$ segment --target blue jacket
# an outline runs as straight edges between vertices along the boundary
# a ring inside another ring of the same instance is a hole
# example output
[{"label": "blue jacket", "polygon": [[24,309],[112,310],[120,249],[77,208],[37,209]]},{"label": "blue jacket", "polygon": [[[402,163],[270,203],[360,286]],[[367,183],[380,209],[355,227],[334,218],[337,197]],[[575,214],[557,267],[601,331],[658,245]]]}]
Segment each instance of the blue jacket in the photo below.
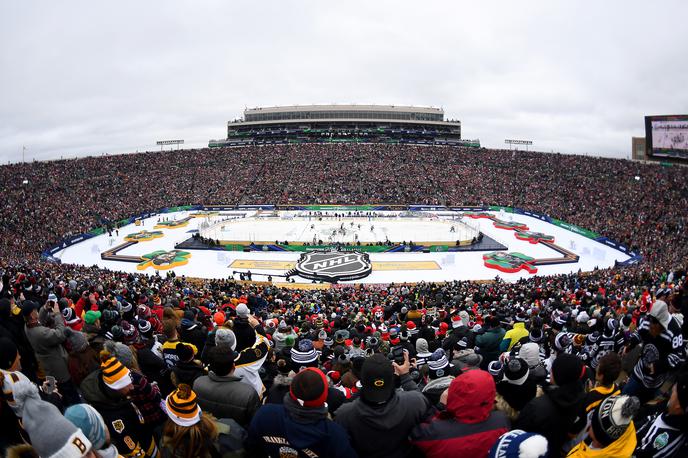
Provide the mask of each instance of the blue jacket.
[{"label": "blue jacket", "polygon": [[350,444],[349,438],[344,428],[328,419],[322,419],[307,423],[298,422],[290,416],[284,405],[278,404],[266,404],[259,409],[253,418],[249,427],[246,449],[252,456],[268,457],[295,456],[306,458],[313,457],[324,457],[353,458],[358,456]]}]

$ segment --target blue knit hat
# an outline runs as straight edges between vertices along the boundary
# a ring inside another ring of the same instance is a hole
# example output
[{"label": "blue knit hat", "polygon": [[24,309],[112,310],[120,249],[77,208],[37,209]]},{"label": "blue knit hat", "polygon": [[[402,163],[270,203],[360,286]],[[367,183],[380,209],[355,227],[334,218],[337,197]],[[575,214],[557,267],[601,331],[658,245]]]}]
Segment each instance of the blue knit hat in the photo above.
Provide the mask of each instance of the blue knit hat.
[{"label": "blue knit hat", "polygon": [[488,454],[489,458],[548,458],[548,443],[546,438],[540,435],[532,433],[528,433],[522,430],[512,430],[502,435],[493,446]]},{"label": "blue knit hat", "polygon": [[101,415],[91,406],[87,404],[75,404],[66,409],[64,413],[65,417],[82,431],[91,442],[95,450],[102,449],[106,441],[106,425]]}]

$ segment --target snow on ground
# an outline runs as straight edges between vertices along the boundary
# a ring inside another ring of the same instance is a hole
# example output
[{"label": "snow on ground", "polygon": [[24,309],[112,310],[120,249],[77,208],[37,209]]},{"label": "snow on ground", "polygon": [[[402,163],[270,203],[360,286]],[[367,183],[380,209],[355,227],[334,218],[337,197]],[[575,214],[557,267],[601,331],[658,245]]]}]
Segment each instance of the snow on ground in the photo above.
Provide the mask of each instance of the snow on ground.
[{"label": "snow on ground", "polygon": [[[119,229],[119,235],[111,238],[106,234],[89,239],[54,254],[66,263],[98,266],[114,270],[154,274],[153,267],[140,272],[135,263],[100,260],[100,253],[123,242],[126,235],[143,230],[163,232],[164,236],[147,242],[141,242],[118,253],[122,255],[143,255],[158,250],[172,250],[175,244],[189,238],[205,219],[193,217],[187,226],[175,229],[154,229],[160,218],[171,220],[184,218],[193,212],[178,212],[147,218],[139,227],[133,224]],[[485,252],[441,252],[437,253],[370,253],[370,261],[375,262],[435,261],[441,269],[433,270],[413,270],[373,271],[370,276],[356,282],[373,283],[494,279],[498,275],[505,280],[512,281],[532,275],[523,270],[512,274],[502,273],[484,266],[482,256]],[[537,275],[550,275],[612,267],[616,261],[628,260],[629,255],[575,233],[532,217],[492,212],[498,217],[527,224],[529,229],[554,236],[556,244],[579,255],[579,263],[539,266]],[[228,266],[235,260],[262,260],[296,262],[301,254],[296,252],[242,252],[199,250],[188,250],[191,254],[188,264],[173,269],[176,274],[202,278],[228,278],[235,269]],[[454,234],[449,233],[449,221],[422,219],[411,221],[407,218],[375,218],[370,222],[361,217],[360,241],[364,242],[365,225],[374,224],[377,238],[381,234],[393,241],[410,240],[417,242],[426,241],[455,240]],[[244,235],[253,234],[253,238],[226,237],[236,240],[295,240],[312,241],[311,224],[321,224],[323,233],[340,227],[341,221],[322,222],[276,218],[250,218],[250,226],[242,227]],[[544,257],[559,257],[558,253],[541,244],[536,245],[516,239],[513,231],[495,228],[490,220],[464,218],[469,225],[477,226],[487,235],[509,247],[509,252],[519,252],[535,258]],[[243,225],[233,221],[228,234],[241,235],[237,228]],[[283,274],[285,271],[252,269],[253,273]],[[295,214],[286,212],[289,219]],[[265,277],[254,276],[255,281]],[[217,223],[221,216],[212,219]],[[283,227],[287,229],[285,234],[281,232]],[[283,281],[278,276],[274,281]],[[257,216],[249,212],[248,217]]]}]

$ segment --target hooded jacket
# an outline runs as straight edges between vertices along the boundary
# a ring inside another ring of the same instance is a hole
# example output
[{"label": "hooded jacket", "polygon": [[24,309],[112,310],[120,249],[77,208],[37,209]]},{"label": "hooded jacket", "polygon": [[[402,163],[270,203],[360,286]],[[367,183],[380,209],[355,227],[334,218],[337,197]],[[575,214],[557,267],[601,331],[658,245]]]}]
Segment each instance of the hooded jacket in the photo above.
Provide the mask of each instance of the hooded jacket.
[{"label": "hooded jacket", "polygon": [[523,407],[515,423],[514,428],[543,435],[548,441],[549,456],[559,456],[563,446],[568,439],[568,433],[578,433],[574,429],[574,424],[580,423],[580,419],[585,416],[584,405],[585,395],[581,381],[577,381],[565,385],[548,387],[542,396],[534,398]]},{"label": "hooded jacket", "polygon": [[464,373],[453,380],[449,388],[446,412],[439,413],[429,421],[415,427],[411,434],[411,442],[425,453],[425,457],[470,457],[487,456],[490,449],[500,436],[509,430],[509,422],[503,412],[493,411],[496,389],[492,376],[483,370],[472,370]]},{"label": "hooded jacket", "polygon": [[515,322],[512,329],[506,332],[500,345],[500,350],[504,352],[505,351],[510,351],[516,343],[517,343],[523,338],[528,336],[529,334],[525,327],[525,323],[521,322]]},{"label": "hooded jacket", "polygon": [[412,456],[412,448],[408,440],[408,436],[413,427],[421,422],[427,415],[430,409],[429,403],[421,393],[416,391],[397,391],[388,402],[381,405],[373,405],[366,402],[360,397],[354,401],[343,405],[336,412],[335,421],[346,429],[351,439],[351,444],[359,455],[372,458],[402,458]]}]

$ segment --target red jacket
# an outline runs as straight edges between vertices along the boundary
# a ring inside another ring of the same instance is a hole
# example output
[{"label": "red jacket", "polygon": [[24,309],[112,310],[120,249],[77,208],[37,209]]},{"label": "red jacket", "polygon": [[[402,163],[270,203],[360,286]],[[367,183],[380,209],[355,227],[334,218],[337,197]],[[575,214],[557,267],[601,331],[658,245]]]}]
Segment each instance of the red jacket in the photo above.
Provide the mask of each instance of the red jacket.
[{"label": "red jacket", "polygon": [[421,424],[414,428],[411,434],[411,442],[425,453],[425,457],[484,457],[501,435],[509,430],[509,421],[502,411],[493,411],[496,391],[494,380],[488,372],[480,370],[470,370],[455,378],[450,385],[447,402],[447,410],[437,415],[428,422]]}]

